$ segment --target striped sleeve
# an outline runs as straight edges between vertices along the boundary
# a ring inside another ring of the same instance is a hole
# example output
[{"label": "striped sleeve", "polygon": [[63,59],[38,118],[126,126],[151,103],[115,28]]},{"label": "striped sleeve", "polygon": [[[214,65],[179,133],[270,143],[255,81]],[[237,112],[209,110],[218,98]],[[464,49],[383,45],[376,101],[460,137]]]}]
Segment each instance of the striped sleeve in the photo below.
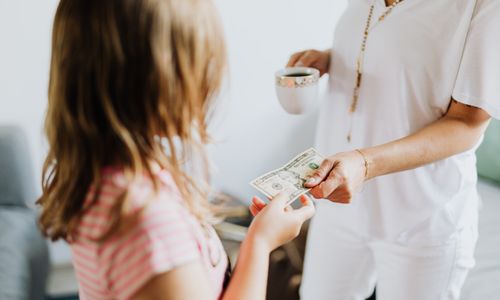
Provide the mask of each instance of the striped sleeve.
[{"label": "striped sleeve", "polygon": [[134,228],[121,238],[111,241],[103,246],[100,260],[105,266],[108,286],[117,299],[129,299],[136,293],[151,279],[155,276],[173,269],[184,264],[197,260],[201,257],[198,245],[186,214],[187,210],[177,201],[158,199],[149,204],[136,224]]}]

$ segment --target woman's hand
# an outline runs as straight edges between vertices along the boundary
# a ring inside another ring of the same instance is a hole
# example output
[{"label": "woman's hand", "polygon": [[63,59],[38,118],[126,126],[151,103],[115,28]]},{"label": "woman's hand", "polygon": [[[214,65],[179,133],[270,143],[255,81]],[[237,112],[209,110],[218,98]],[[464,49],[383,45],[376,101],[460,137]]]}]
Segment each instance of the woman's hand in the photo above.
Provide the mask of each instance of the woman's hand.
[{"label": "woman's hand", "polygon": [[257,197],[254,197],[250,206],[250,211],[255,217],[249,229],[248,233],[254,241],[262,242],[270,252],[271,251],[297,237],[300,231],[302,224],[313,216],[315,212],[314,206],[311,200],[305,195],[301,196],[300,200],[303,206],[298,209],[294,209],[287,205],[288,196],[284,194],[280,194],[273,199],[266,205],[264,201]]},{"label": "woman's hand", "polygon": [[360,187],[365,180],[366,169],[364,157],[358,151],[351,151],[337,154],[326,159],[311,177],[305,182],[305,187],[312,188],[310,192],[315,198],[329,199],[330,201],[349,204],[354,194]]},{"label": "woman's hand", "polygon": [[330,49],[324,51],[312,50],[308,50],[296,53],[291,56],[288,62],[286,67],[310,67],[318,69],[320,72],[320,77],[324,74],[329,72],[330,63],[331,57],[331,53]]}]

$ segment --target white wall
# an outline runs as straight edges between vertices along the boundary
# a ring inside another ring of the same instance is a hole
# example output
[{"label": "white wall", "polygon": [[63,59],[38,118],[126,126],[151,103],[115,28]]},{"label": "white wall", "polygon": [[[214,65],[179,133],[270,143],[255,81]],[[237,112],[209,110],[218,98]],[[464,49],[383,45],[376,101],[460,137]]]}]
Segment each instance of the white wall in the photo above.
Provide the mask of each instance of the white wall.
[{"label": "white wall", "polygon": [[[222,111],[214,127],[214,132],[217,142],[211,152],[219,171],[214,178],[214,184],[225,191],[246,199],[256,193],[247,183],[256,176],[285,162],[296,153],[312,145],[316,115],[302,116],[290,116],[282,111],[274,95],[273,73],[284,65],[289,55],[296,50],[313,47],[322,49],[328,47],[332,41],[334,25],[345,4],[345,0],[276,0],[272,1],[260,0],[245,1],[225,0],[216,0],[225,28],[229,50],[230,70],[230,85],[222,105]],[[0,0],[0,124],[16,124],[23,127],[28,134],[36,172],[36,182],[39,183],[41,166],[45,152],[45,145],[42,134],[42,125],[47,99],[46,95],[50,52],[51,23],[58,0]],[[60,260],[68,257],[66,252],[55,249],[55,258]]]},{"label": "white wall", "polygon": [[294,116],[286,114],[279,105],[274,92],[274,72],[284,66],[290,54],[299,49],[316,48],[325,49],[332,43],[334,26],[345,5],[346,0],[308,0],[276,0],[272,1],[260,0],[246,1],[216,0],[224,23],[229,51],[230,71],[230,87],[224,111],[225,116],[215,129],[216,137],[218,142],[213,152],[213,157],[219,168],[219,173],[214,175],[214,184],[222,190],[247,200],[256,193],[248,184],[251,179],[284,163],[297,153],[313,145],[314,135],[315,115],[301,116]]},{"label": "white wall", "polygon": [[21,126],[28,135],[36,171],[36,180],[38,191],[40,191],[40,171],[45,151],[43,145],[42,128],[43,118],[47,100],[47,90],[50,49],[51,25],[57,2],[56,0],[18,0],[14,1],[0,0],[0,125],[7,124],[13,124]]},{"label": "white wall", "polygon": [[[37,191],[40,192],[41,168],[46,150],[46,144],[42,135],[44,113],[46,108],[48,76],[50,57],[50,42],[52,21],[58,0],[0,0],[0,126],[5,124],[21,126],[27,134],[31,150]],[[63,243],[51,244],[51,257],[54,262],[67,262],[70,258],[69,252]]]}]

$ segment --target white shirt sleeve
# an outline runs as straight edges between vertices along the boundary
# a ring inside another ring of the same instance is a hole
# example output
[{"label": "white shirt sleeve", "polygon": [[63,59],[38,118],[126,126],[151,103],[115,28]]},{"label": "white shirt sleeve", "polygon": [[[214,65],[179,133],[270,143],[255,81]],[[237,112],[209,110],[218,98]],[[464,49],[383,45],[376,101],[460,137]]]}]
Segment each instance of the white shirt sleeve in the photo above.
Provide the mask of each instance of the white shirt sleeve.
[{"label": "white shirt sleeve", "polygon": [[466,41],[462,59],[453,92],[452,97],[459,102],[481,108],[487,112],[493,118],[500,119],[500,1],[496,0],[477,0],[476,8],[471,23]]}]

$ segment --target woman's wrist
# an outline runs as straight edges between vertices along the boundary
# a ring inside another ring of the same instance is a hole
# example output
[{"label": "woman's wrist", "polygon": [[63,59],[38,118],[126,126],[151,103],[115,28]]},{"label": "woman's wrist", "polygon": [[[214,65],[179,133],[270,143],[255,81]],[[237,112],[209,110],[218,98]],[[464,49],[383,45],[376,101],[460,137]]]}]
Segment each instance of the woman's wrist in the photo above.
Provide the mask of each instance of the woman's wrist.
[{"label": "woman's wrist", "polygon": [[363,161],[362,163],[364,170],[364,181],[368,180],[369,179],[371,164],[367,156],[362,149],[355,149],[355,153],[356,152],[359,154]]},{"label": "woman's wrist", "polygon": [[375,147],[360,149],[360,150],[364,155],[368,169],[367,175],[365,179],[365,181],[372,179],[379,176],[384,175],[385,170],[383,170],[383,166],[381,169],[381,164],[379,159],[381,154],[380,151],[387,151],[380,147],[382,146],[377,146]]}]

